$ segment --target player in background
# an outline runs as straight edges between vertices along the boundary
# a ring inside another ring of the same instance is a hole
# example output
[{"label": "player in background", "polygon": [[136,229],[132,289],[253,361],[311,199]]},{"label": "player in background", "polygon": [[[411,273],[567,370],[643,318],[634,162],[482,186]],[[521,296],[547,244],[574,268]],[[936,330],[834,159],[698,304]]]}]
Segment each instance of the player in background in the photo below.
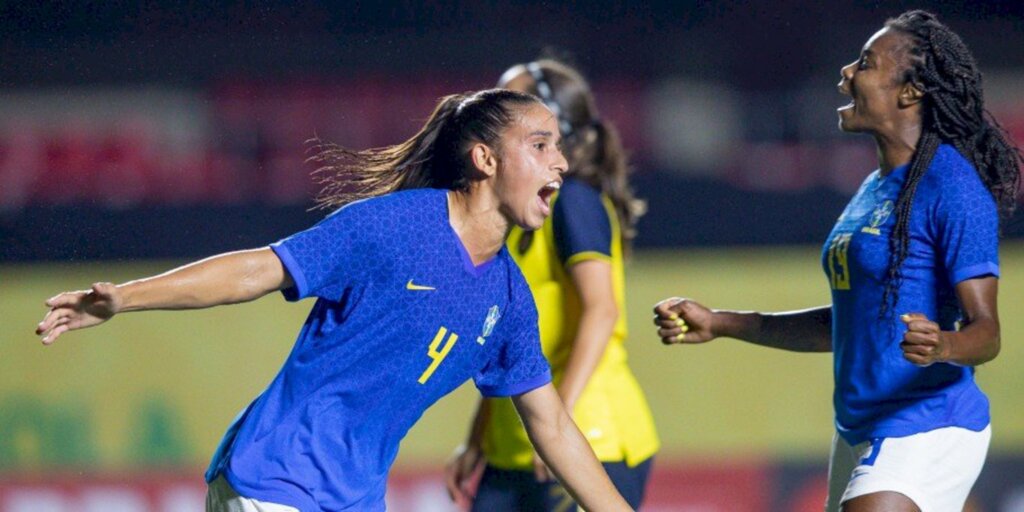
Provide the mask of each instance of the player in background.
[{"label": "player in background", "polygon": [[1001,344],[997,299],[999,221],[1014,212],[1022,156],[983,107],[981,75],[963,40],[928,12],[909,11],[890,21],[867,41],[857,60],[842,68],[838,90],[852,100],[838,111],[841,130],[872,135],[877,145],[880,169],[870,174],[839,218],[823,247],[822,262],[832,293],[832,306],[775,314],[712,310],[687,299],[669,298],[655,306],[655,320],[664,343],[699,343],[725,336],[792,351],[833,352],[835,425],[830,464],[828,511],[960,511],[984,463],[991,433],[988,400],[973,380],[975,367],[996,358]]},{"label": "player in background", "polygon": [[[500,79],[499,86],[536,95],[557,115],[569,169],[553,206],[551,216],[537,232],[514,228],[507,245],[524,274],[538,306],[542,347],[551,366],[558,393],[616,486],[632,507],[639,507],[659,440],[644,395],[627,365],[624,343],[627,333],[624,298],[623,256],[635,234],[634,226],[644,207],[629,187],[625,152],[612,125],[599,117],[589,85],[577,71],[555,60],[542,60],[512,67]],[[564,511],[576,508],[570,495],[552,478],[534,451],[511,402],[506,399],[482,399],[466,444],[458,449],[446,469],[448,490],[457,502],[472,501],[474,511]],[[486,461],[486,468],[474,497],[468,491],[470,476]]]},{"label": "player in background", "polygon": [[288,300],[318,297],[287,361],[267,389],[240,414],[221,442],[207,473],[207,510],[384,510],[385,483],[400,441],[427,407],[471,377],[484,396],[510,396],[540,454],[569,490],[591,510],[628,510],[560,401],[540,348],[535,306],[526,283],[504,245],[510,228],[538,229],[548,215],[567,163],[560,151],[558,119],[534,96],[498,89],[444,97],[417,135],[392,147],[355,151],[324,145],[316,156],[325,184],[319,203],[339,209],[315,226],[264,248],[221,254],[159,275],[118,285],[97,282],[90,290],[61,293],[46,302],[50,309],[36,330],[49,345],[66,331],[97,325],[118,313],[152,309],[191,309],[250,301],[280,289]]}]

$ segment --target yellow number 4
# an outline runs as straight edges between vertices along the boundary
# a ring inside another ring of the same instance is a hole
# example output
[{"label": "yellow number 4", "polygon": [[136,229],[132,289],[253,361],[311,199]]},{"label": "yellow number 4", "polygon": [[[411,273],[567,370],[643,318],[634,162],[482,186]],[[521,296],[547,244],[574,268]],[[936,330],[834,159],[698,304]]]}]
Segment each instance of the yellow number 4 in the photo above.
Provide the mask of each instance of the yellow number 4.
[{"label": "yellow number 4", "polygon": [[[430,378],[437,368],[450,352],[458,339],[458,335],[453,332],[445,341],[445,335],[449,332],[442,326],[439,330],[430,344],[428,350],[428,356],[432,359],[431,363],[422,374],[417,381],[423,385]],[[438,349],[441,343],[444,339],[444,346]]]}]

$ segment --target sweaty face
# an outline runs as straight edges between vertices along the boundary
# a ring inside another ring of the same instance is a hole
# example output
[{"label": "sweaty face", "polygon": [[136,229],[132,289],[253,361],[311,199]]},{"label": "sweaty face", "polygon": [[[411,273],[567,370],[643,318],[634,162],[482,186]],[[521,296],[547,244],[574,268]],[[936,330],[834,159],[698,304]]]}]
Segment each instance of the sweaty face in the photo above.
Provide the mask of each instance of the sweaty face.
[{"label": "sweaty face", "polygon": [[560,136],[556,118],[545,106],[535,103],[520,109],[519,117],[506,129],[501,138],[500,164],[495,177],[495,189],[499,199],[501,212],[511,222],[525,229],[539,229],[551,212],[551,199],[562,183],[561,175],[567,169],[567,163],[559,148]]},{"label": "sweaty face", "polygon": [[840,69],[842,78],[838,85],[840,93],[851,97],[851,101],[838,109],[840,130],[850,132],[883,133],[894,128],[894,121],[900,110],[898,99],[902,88],[901,75],[904,68],[900,57],[905,37],[885,27],[873,35],[865,45],[858,59]]}]

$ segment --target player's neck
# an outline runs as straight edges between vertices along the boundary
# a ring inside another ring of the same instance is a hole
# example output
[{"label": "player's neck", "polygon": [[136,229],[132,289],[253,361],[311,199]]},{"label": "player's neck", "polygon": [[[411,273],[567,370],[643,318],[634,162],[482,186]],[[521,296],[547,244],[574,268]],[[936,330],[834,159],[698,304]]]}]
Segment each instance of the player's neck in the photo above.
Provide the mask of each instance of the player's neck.
[{"label": "player's neck", "polygon": [[879,168],[883,176],[887,176],[895,168],[908,164],[911,160],[921,137],[921,124],[905,123],[890,133],[875,133],[875,137],[879,162]]},{"label": "player's neck", "polygon": [[455,191],[451,191],[447,193],[449,222],[473,261],[474,265],[478,265],[491,259],[503,247],[510,228],[507,219],[501,214],[495,201],[488,201],[484,194],[477,194]]}]

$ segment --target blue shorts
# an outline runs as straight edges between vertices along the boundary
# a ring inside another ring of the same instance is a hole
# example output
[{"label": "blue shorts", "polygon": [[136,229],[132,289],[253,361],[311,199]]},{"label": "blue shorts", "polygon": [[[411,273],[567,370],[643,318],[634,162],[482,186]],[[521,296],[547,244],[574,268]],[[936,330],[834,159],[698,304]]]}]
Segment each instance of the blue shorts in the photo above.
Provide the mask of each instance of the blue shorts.
[{"label": "blue shorts", "polygon": [[[471,511],[476,512],[512,512],[519,511],[568,512],[577,510],[576,504],[567,492],[557,481],[537,482],[533,471],[504,470],[488,465],[483,473]],[[633,509],[637,509],[643,500],[645,488],[653,461],[653,457],[633,467],[628,466],[623,462],[601,463],[616,488]]]}]

